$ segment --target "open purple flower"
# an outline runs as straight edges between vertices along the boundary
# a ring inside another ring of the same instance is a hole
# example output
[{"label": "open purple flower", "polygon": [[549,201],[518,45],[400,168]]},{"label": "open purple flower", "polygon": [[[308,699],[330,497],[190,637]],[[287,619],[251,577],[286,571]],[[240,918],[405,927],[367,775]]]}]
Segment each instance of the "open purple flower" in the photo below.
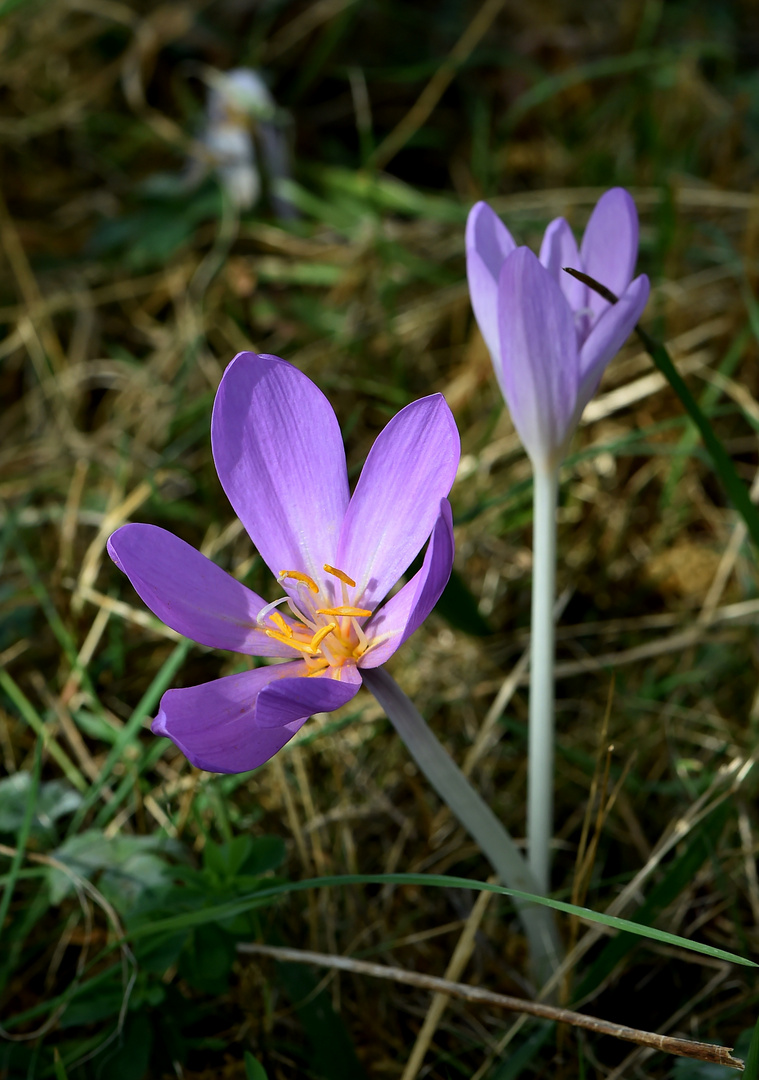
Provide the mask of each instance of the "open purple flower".
[{"label": "open purple flower", "polygon": [[[229,500],[265,562],[279,580],[285,595],[269,604],[169,531],[147,524],[126,524],[109,538],[108,552],[150,609],[170,627],[204,645],[284,661],[164,694],[152,731],[170,737],[194,765],[213,772],[238,772],[255,768],[275,754],[314,712],[337,710],[359,691],[362,670],[379,666],[417,629],[436,603],[450,575],[454,550],[451,513],[447,497],[459,463],[459,438],[451,412],[440,394],[415,401],[399,412],[381,432],[369,454],[354,493],[350,496],[342,438],[335,414],[321,391],[300,371],[277,357],[242,352],[228,365],[217,392],[212,419],[212,447],[218,475]],[[392,598],[381,603],[429,538],[422,567]]]},{"label": "open purple flower", "polygon": [[[555,469],[564,457],[583,410],[597,389],[603,370],[628,337],[643,310],[649,295],[649,280],[644,274],[633,280],[638,244],[638,217],[632,197],[623,188],[612,188],[601,197],[589,219],[579,251],[570,227],[563,218],[554,219],[545,232],[538,260],[529,249],[517,246],[509,231],[486,203],[475,204],[469,215],[466,234],[467,270],[473,310],[493,361],[495,372],[520,437],[535,467]],[[563,266],[580,270],[611,290],[620,300],[612,305],[583,283],[563,271]]]}]

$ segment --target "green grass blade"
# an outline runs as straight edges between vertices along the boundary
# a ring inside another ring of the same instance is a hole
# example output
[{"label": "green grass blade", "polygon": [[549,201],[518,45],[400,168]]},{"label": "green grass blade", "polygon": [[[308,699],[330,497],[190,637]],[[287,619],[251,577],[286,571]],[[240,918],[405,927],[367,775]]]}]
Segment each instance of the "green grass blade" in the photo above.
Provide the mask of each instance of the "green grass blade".
[{"label": "green grass blade", "polygon": [[505,123],[512,129],[528,112],[572,87],[599,79],[604,79],[633,74],[637,71],[650,71],[680,64],[685,56],[719,55],[722,51],[719,45],[705,41],[689,48],[673,49],[647,49],[592,61],[580,66],[573,66],[559,74],[544,77],[534,86],[517,97],[506,114]]},{"label": "green grass blade", "polygon": [[[731,812],[729,803],[725,802],[709,815],[694,836],[689,839],[684,851],[666,866],[662,878],[651,890],[643,903],[634,914],[634,921],[641,924],[652,921],[675,900],[693,880],[715,845]],[[578,1000],[582,1000],[602,983],[632,948],[636,940],[629,934],[620,934],[606,944],[585,974],[574,996]]]},{"label": "green grass blade", "polygon": [[457,876],[396,873],[392,874],[366,874],[334,875],[294,882],[288,882],[264,889],[232,901],[203,909],[152,921],[131,930],[128,936],[134,938],[186,928],[235,916],[293,892],[299,892],[311,889],[370,884],[383,885],[390,884],[472,889],[476,891],[487,891],[548,907],[554,910],[651,940],[748,967],[759,967],[759,963],[704,943],[692,941],[658,929],[561,901]]},{"label": "green grass blade", "polygon": [[[687,457],[695,448],[698,441],[698,432],[693,424],[688,424],[679,441],[679,447],[683,453],[673,461],[661,493],[659,503],[660,507],[665,508],[671,505],[685,469]],[[717,370],[720,375],[731,378],[737,365],[742,358],[752,334],[752,328],[746,325],[735,338],[727,350],[725,355]],[[702,392],[699,404],[703,412],[708,416],[717,404],[723,393],[722,387],[717,383],[709,383]]]},{"label": "green grass blade", "polygon": [[58,1047],[54,1047],[54,1068],[56,1080],[67,1080],[67,1073],[59,1052]]},{"label": "green grass blade", "polygon": [[0,938],[2,935],[11,900],[24,857],[36,806],[41,774],[42,754],[42,740],[38,739],[35,748],[34,766],[22,823],[16,839],[16,850],[13,857],[5,886],[0,897]]},{"label": "green grass blade", "polygon": [[33,592],[73,672],[77,674],[89,696],[93,707],[102,714],[102,707],[91,681],[89,674],[79,661],[77,645],[57,609],[39,573],[32,557],[27,549],[20,531],[16,527],[10,515],[8,521],[11,534],[11,541],[15,549],[19,562]]},{"label": "green grass blade", "polygon": [[689,416],[698,429],[711,456],[716,471],[734,506],[743,518],[754,544],[759,548],[759,511],[751,501],[747,487],[739,478],[733,462],[682,377],[677,370],[664,346],[650,336],[638,326],[637,331],[645,347],[680,399]]},{"label": "green grass blade", "polygon": [[104,784],[107,782],[116,764],[122,758],[125,747],[137,738],[145,719],[154,709],[164,691],[168,688],[185,659],[193,643],[186,639],[177,644],[154,677],[150,685],[135,709],[129,720],[124,726],[112,747],[97,779],[88,791],[72,820],[68,835],[75,833],[79,828],[87,813],[97,800]]},{"label": "green grass blade", "polygon": [[[759,548],[759,511],[751,501],[748,490],[737,474],[734,464],[684,380],[677,370],[664,345],[653,338],[638,324],[635,329],[649,355],[675,391],[691,419],[696,426],[712,459],[716,471],[736,509],[743,518],[754,544]],[[619,298],[604,285],[583,272],[565,266],[564,271],[586,284],[610,303],[617,303]]]},{"label": "green grass blade", "polygon": [[22,718],[34,732],[39,740],[45,743],[45,747],[71,784],[82,794],[88,790],[88,783],[80,771],[57,742],[50,734],[45,723],[37,711],[7,670],[0,668],[0,686],[12,701]]}]

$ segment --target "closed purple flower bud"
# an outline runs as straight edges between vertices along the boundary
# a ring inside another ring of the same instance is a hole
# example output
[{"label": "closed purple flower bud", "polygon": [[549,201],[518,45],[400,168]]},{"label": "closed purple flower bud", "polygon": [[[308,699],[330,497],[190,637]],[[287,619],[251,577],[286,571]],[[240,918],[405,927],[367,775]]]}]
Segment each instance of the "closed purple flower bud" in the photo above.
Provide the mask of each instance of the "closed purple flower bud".
[{"label": "closed purple flower bud", "polygon": [[[536,469],[554,469],[563,459],[583,410],[597,388],[605,368],[632,331],[649,297],[649,281],[645,274],[633,279],[638,245],[638,219],[633,199],[623,188],[612,188],[601,197],[589,220],[579,251],[568,223],[561,217],[550,223],[543,238],[539,259],[527,247],[518,247],[509,232],[489,206],[481,201],[472,208],[467,222],[466,241],[468,282],[474,313],[493,362],[495,373],[521,439]],[[580,270],[611,290],[620,299],[614,305],[563,270],[563,266]]]}]

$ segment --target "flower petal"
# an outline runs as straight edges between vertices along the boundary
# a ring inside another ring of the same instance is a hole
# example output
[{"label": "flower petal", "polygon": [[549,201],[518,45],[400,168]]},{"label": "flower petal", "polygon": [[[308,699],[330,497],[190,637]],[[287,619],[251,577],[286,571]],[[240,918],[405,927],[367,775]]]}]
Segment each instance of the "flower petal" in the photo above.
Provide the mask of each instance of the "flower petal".
[{"label": "flower petal", "polygon": [[206,646],[262,656],[292,656],[292,650],[266,636],[263,630],[256,626],[256,616],[266,602],[185,542],[164,529],[148,524],[127,524],[112,534],[107,544],[110,557],[128,577],[140,597],[155,615],[174,630]]},{"label": "flower petal", "polygon": [[[603,194],[596,205],[586,227],[580,250],[584,271],[619,297],[626,291],[632,279],[637,258],[639,229],[637,212],[634,201],[624,188],[613,188]],[[610,304],[591,289],[589,293],[589,305],[596,319]]]},{"label": "flower petal", "polygon": [[330,678],[305,678],[306,667],[303,662],[295,661],[243,672],[194,687],[166,691],[161,701],[159,713],[152,725],[153,733],[170,737],[190,761],[199,768],[215,772],[234,773],[254,769],[272,757],[299,729],[313,712],[335,709],[356,693],[358,686],[350,679],[343,683]]},{"label": "flower petal", "polygon": [[216,395],[212,419],[212,447],[219,478],[232,505],[265,562],[276,576],[282,570],[298,570],[319,581],[324,579],[323,563],[333,564],[340,528],[350,495],[340,428],[331,406],[319,389],[298,369],[275,356],[238,353],[225,372]]},{"label": "flower petal", "polygon": [[351,603],[370,608],[385,595],[406,569],[430,535],[440,512],[440,502],[449,492],[456,474],[460,453],[460,442],[454,419],[442,395],[437,394],[413,402],[400,411],[380,433],[368,455],[345,517],[335,565],[352,577],[358,586]]},{"label": "flower petal", "polygon": [[533,463],[540,466],[555,464],[572,433],[571,422],[573,416],[579,381],[578,359],[573,314],[558,284],[529,249],[522,246],[508,257],[501,272],[499,287],[499,309],[502,364],[496,371],[515,426]]},{"label": "flower petal", "polygon": [[649,278],[645,275],[640,275],[632,283],[616,304],[610,305],[594,325],[580,353],[580,369],[582,377],[582,388],[579,396],[584,398],[582,408],[595,392],[604,369],[624,343],[633,329],[646,305],[650,290]]},{"label": "flower petal", "polygon": [[422,566],[412,579],[375,614],[364,626],[364,630],[371,643],[370,649],[359,662],[359,668],[373,668],[382,664],[409,638],[428,616],[437,602],[450,577],[454,555],[453,521],[450,504],[446,498],[440,504],[440,515],[433,531]]},{"label": "flower petal", "polygon": [[576,327],[581,329],[578,319],[582,319],[584,310],[588,305],[588,286],[564,271],[565,266],[582,271],[583,266],[575,238],[570,227],[564,218],[557,218],[550,223],[544,235],[539,256],[540,262],[557,282],[575,315]]},{"label": "flower petal", "polygon": [[471,210],[468,216],[466,231],[467,270],[471,302],[479,328],[495,364],[500,355],[497,306],[499,274],[505,258],[517,247],[510,233],[490,207],[483,202],[479,202]]},{"label": "flower petal", "polygon": [[304,714],[310,716],[319,712],[330,712],[339,708],[353,698],[361,687],[362,680],[354,664],[344,664],[338,668],[328,668],[323,675],[296,679],[289,679],[269,684],[259,695],[256,716],[257,723],[266,728],[275,728],[290,718]]},{"label": "flower petal", "polygon": [[293,676],[305,674],[306,666],[302,661],[263,667],[233,675],[193,687],[169,690],[162,696],[159,712],[152,725],[153,733],[169,737],[195,766],[209,771],[230,773],[246,771],[264,763],[294,735],[308,715],[291,719],[279,728],[260,728],[255,724],[256,703],[261,691],[274,680],[292,681]]}]

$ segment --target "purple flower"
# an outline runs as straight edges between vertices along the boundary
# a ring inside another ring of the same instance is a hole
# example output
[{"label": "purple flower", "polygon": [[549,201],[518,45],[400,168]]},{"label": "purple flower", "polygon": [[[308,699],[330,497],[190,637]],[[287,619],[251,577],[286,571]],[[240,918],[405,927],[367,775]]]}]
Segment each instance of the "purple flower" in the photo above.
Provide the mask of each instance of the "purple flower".
[{"label": "purple flower", "polygon": [[[335,414],[321,391],[299,370],[275,356],[241,353],[228,365],[217,392],[212,417],[212,448],[219,478],[232,505],[265,562],[279,580],[285,595],[269,604],[173,534],[149,524],[127,524],[109,539],[108,552],[150,609],[171,628],[207,646],[285,660],[193,687],[166,692],[152,731],[170,737],[195,766],[214,772],[239,772],[259,767],[291,739],[312,713],[340,708],[359,691],[362,670],[379,666],[419,627],[435,605],[451,573],[454,549],[450,506],[446,498],[455,477],[460,451],[458,433],[451,412],[440,394],[415,401],[399,412],[379,435],[367,458],[354,493],[350,496],[342,438]],[[392,598],[380,604],[429,538],[422,567]]]},{"label": "purple flower", "polygon": [[[567,222],[561,217],[550,223],[543,238],[539,259],[526,247],[518,247],[507,229],[486,203],[477,203],[469,214],[466,235],[468,281],[474,313],[493,360],[496,376],[523,444],[536,468],[553,469],[562,461],[584,408],[598,387],[603,370],[630,334],[649,297],[649,280],[644,274],[632,280],[638,248],[638,218],[632,197],[622,188],[613,188],[601,197],[588,222],[579,251]],[[562,269],[567,266],[585,272],[620,298],[614,306]]]}]

